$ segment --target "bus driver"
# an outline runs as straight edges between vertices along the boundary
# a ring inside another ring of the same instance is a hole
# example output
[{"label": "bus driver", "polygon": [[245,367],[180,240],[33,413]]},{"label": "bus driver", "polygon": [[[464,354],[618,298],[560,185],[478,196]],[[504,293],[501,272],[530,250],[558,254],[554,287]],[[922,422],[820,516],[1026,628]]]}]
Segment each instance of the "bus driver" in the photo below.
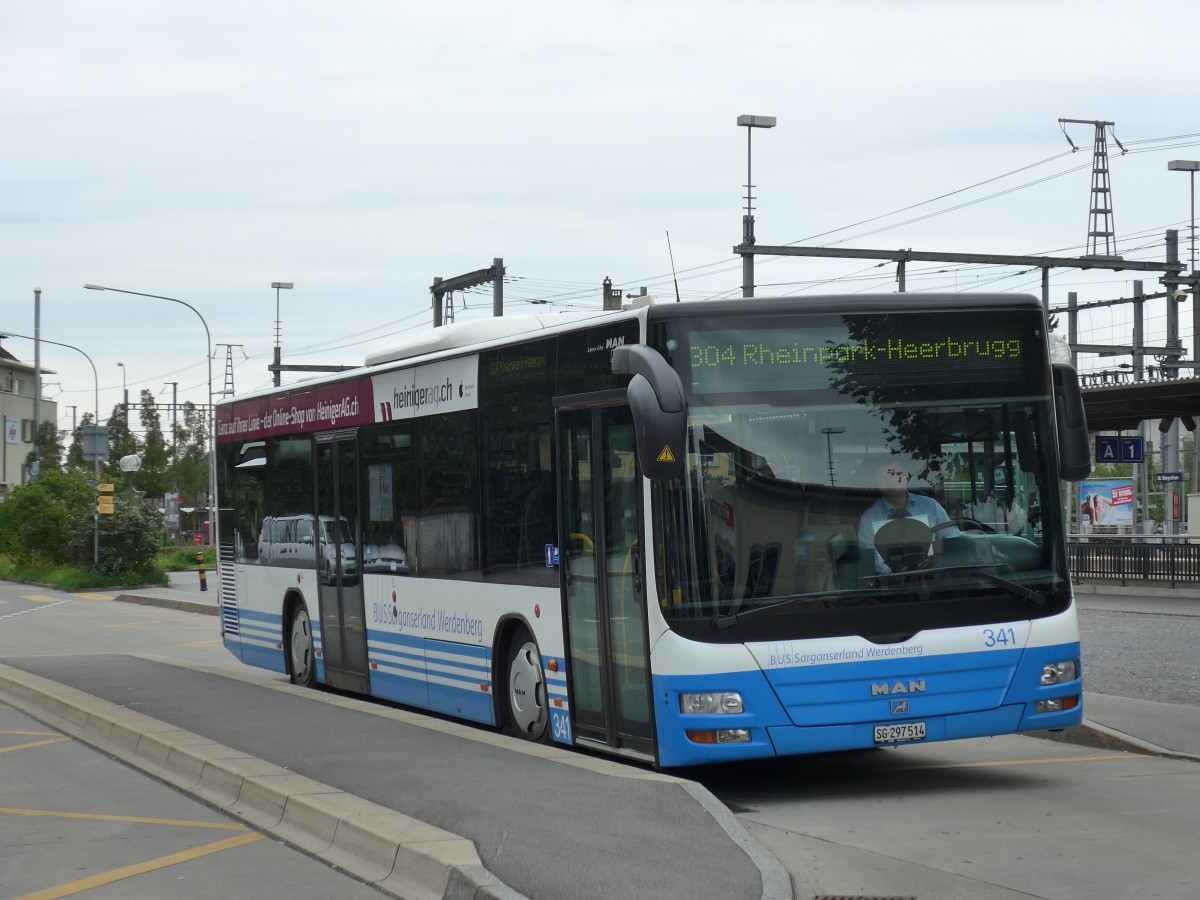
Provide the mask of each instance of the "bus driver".
[{"label": "bus driver", "polygon": [[[875,574],[890,574],[893,568],[884,559],[876,545],[876,535],[883,526],[896,519],[910,518],[924,524],[937,540],[959,537],[961,533],[944,509],[934,498],[909,492],[907,486],[910,476],[893,461],[880,466],[877,471],[877,483],[882,495],[861,515],[858,532],[858,541],[862,554],[873,554]],[[936,558],[931,540],[922,568],[932,565]]]}]

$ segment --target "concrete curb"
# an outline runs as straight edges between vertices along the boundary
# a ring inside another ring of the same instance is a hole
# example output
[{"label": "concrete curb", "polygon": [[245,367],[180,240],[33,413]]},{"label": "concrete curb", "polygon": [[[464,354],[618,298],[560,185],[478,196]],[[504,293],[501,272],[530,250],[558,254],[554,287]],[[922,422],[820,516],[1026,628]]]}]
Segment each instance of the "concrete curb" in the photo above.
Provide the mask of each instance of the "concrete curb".
[{"label": "concrete curb", "polygon": [[1129,583],[1121,586],[1119,580],[1072,582],[1072,591],[1076,595],[1116,596],[1127,597],[1134,593],[1143,597],[1193,599],[1200,599],[1200,587],[1193,583],[1182,584],[1177,587],[1139,582],[1133,583],[1135,579],[1128,579]]},{"label": "concrete curb", "polygon": [[418,900],[528,900],[487,871],[469,840],[139,713],[35,675],[0,664],[0,699],[84,742],[325,861],[393,896]]},{"label": "concrete curb", "polygon": [[219,610],[216,604],[147,595],[138,595],[122,593],[113,598],[117,601],[171,609],[206,615],[216,616]]},{"label": "concrete curb", "polygon": [[1127,734],[1110,727],[1085,719],[1080,727],[1058,732],[1036,732],[1036,736],[1057,742],[1106,750],[1150,755],[1193,762],[1200,762],[1200,755],[1165,748]]}]

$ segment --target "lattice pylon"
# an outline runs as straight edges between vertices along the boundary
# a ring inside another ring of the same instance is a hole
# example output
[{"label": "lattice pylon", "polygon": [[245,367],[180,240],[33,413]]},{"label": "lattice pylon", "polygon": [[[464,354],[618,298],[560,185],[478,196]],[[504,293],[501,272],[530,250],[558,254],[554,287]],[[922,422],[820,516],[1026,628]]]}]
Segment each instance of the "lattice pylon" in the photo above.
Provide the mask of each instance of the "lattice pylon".
[{"label": "lattice pylon", "polygon": [[1106,130],[1108,123],[1095,122],[1095,132],[1088,237],[1088,256],[1117,256]]}]

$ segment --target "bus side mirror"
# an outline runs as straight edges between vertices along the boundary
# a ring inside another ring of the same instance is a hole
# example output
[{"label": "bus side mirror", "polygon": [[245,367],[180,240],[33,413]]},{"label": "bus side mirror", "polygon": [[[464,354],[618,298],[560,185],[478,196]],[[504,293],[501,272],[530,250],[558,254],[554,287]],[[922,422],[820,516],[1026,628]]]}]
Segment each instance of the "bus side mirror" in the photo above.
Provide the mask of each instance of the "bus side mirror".
[{"label": "bus side mirror", "polygon": [[624,345],[613,350],[612,371],[616,374],[633,375],[626,392],[634,421],[638,459],[644,475],[654,481],[666,481],[683,474],[686,450],[687,412],[682,385],[676,372],[658,352],[644,345]]},{"label": "bus side mirror", "polygon": [[1063,480],[1070,482],[1080,482],[1091,473],[1092,465],[1085,411],[1077,371],[1066,363],[1052,363],[1054,404],[1060,455],[1060,474]]}]

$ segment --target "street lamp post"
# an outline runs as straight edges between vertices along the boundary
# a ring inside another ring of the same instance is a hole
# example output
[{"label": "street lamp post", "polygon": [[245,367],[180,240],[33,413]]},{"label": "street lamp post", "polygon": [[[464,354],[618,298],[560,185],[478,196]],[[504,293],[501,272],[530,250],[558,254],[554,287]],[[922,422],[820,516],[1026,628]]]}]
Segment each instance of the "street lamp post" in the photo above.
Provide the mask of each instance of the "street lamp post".
[{"label": "street lamp post", "polygon": [[[1190,179],[1190,232],[1189,236],[1190,250],[1189,279],[1191,283],[1193,329],[1193,359],[1200,359],[1200,300],[1200,275],[1196,270],[1195,178],[1196,173],[1200,168],[1200,161],[1192,160],[1173,160],[1168,162],[1168,171],[1187,171]],[[1200,490],[1200,432],[1193,430],[1192,491]],[[1189,523],[1189,534],[1196,524]],[[1194,368],[1193,375],[1200,374]]]},{"label": "street lamp post", "polygon": [[[751,136],[754,128],[772,128],[776,126],[776,116],[740,115],[737,119],[737,125],[747,129],[747,155],[746,212],[743,217],[743,245],[750,247],[755,243],[752,188],[753,184],[751,174]],[[743,261],[743,298],[754,297],[754,256],[752,251],[748,250],[742,253]]]},{"label": "street lamp post", "polygon": [[1168,162],[1168,171],[1187,171],[1190,177],[1191,193],[1190,247],[1190,271],[1194,276],[1196,267],[1196,239],[1195,208],[1195,175],[1200,166],[1200,161],[1190,160],[1174,160]]},{"label": "street lamp post", "polygon": [[129,411],[128,406],[127,375],[127,371],[123,362],[116,363],[122,370],[123,395],[122,407],[126,422],[126,428],[129,429],[128,416]]},{"label": "street lamp post", "polygon": [[293,288],[294,284],[290,282],[272,282],[271,287],[275,289],[277,295],[276,302],[275,341],[272,367],[274,378],[274,386],[279,387],[281,383],[281,351],[280,347],[281,329],[280,306],[280,290]]},{"label": "street lamp post", "polygon": [[187,307],[199,318],[206,333],[208,401],[208,423],[210,427],[209,445],[209,541],[212,546],[217,546],[217,526],[216,507],[217,501],[216,478],[216,460],[215,443],[216,439],[215,410],[213,403],[212,358],[212,344],[211,333],[204,317],[195,307],[185,301],[166,296],[89,284],[85,284],[84,289],[114,292],[168,301]]}]

